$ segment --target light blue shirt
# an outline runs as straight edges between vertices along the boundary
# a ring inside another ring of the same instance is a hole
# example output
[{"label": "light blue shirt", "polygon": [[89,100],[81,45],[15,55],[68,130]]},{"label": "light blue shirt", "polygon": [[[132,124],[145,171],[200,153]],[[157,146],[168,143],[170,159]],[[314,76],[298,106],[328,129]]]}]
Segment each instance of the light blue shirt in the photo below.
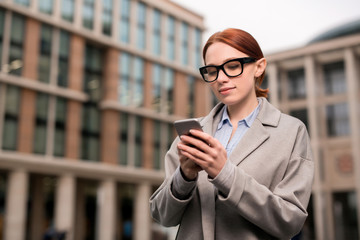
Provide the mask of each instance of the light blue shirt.
[{"label": "light blue shirt", "polygon": [[221,121],[219,123],[216,131],[214,137],[219,140],[227,152],[228,157],[229,156],[246,132],[249,129],[259,113],[260,103],[259,103],[257,107],[245,118],[239,121],[238,124],[236,131],[231,139],[230,138],[233,130],[233,126],[231,123],[227,110],[227,106],[224,107],[225,109],[223,113]]}]

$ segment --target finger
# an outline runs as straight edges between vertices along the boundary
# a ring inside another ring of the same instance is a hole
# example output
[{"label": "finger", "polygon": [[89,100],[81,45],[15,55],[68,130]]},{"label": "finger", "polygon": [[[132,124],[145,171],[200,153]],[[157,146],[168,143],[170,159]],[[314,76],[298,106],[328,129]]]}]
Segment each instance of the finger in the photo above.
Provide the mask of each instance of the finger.
[{"label": "finger", "polygon": [[206,144],[211,146],[215,146],[222,143],[219,142],[219,141],[207,133],[197,130],[192,130],[194,129],[190,130],[190,134],[206,143]]}]

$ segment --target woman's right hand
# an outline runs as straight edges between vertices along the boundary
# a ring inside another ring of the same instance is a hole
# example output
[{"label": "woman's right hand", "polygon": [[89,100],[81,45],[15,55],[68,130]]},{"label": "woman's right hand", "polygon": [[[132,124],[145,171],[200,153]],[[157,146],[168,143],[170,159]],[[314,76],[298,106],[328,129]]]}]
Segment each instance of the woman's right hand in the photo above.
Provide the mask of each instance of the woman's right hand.
[{"label": "woman's right hand", "polygon": [[[182,154],[182,149],[181,151],[178,147],[178,151],[180,164],[181,171],[185,180],[191,181],[196,179],[198,172],[202,170],[203,169],[191,160],[183,155]],[[183,144],[181,143],[180,143],[178,144]]]}]

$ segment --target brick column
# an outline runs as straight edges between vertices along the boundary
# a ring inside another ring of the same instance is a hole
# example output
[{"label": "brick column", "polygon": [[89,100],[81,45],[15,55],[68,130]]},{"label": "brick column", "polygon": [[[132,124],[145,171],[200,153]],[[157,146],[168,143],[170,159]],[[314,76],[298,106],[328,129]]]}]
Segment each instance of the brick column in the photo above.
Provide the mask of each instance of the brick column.
[{"label": "brick column", "polygon": [[208,85],[201,79],[195,79],[194,88],[195,86],[194,93],[194,103],[189,103],[191,104],[195,104],[194,113],[195,117],[203,116],[207,115],[212,107],[211,96],[210,98],[211,91]]},{"label": "brick column", "polygon": [[152,78],[153,80],[152,66],[151,62],[147,61],[145,61],[144,74],[144,107],[150,109],[152,108],[153,97],[152,94]]},{"label": "brick column", "polygon": [[195,104],[193,103],[189,103],[188,92],[188,85],[186,79],[187,76],[184,74],[179,72],[175,72],[174,89],[173,94],[174,92],[174,114],[178,116],[188,117],[187,116],[187,105],[190,104]]},{"label": "brick column", "polygon": [[103,110],[101,114],[101,161],[104,162],[116,165],[118,161],[118,157],[119,135],[119,112],[112,110]]},{"label": "brick column", "polygon": [[[101,112],[101,161],[104,162],[114,164],[116,165],[118,161],[119,131],[119,115],[118,111],[106,109]],[[103,87],[104,99],[105,100],[117,101],[118,96],[118,74],[119,52],[115,49],[108,49],[105,54],[104,75]]]},{"label": "brick column", "polygon": [[[66,158],[77,159],[80,155],[79,151],[80,147],[81,131],[81,116],[82,105],[80,101],[69,100],[67,104],[66,126],[65,155]],[[69,69],[69,88],[73,90],[81,92],[83,88],[83,71],[85,51],[85,43],[84,39],[76,35],[72,35],[70,46]]]},{"label": "brick column", "polygon": [[[18,148],[18,152],[32,153],[33,149],[34,131],[36,107],[36,93],[35,91],[23,88],[21,92],[21,96],[19,114]],[[27,19],[26,24],[26,31],[25,36],[23,60],[24,64],[23,72],[22,73],[23,77],[34,80],[37,80],[38,74],[39,41],[40,35],[40,23],[32,19]]]}]

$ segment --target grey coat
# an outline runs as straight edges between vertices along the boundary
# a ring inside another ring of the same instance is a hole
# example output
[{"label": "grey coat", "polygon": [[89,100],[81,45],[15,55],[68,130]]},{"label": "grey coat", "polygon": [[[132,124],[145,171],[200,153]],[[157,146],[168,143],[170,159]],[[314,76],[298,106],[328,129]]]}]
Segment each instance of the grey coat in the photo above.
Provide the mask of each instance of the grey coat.
[{"label": "grey coat", "polygon": [[[289,239],[300,231],[307,216],[307,207],[311,191],[314,173],[314,165],[307,130],[303,123],[297,119],[281,113],[264,98],[260,98],[261,107],[257,118],[233,151],[228,159],[236,165],[235,177],[232,183],[229,194],[225,197],[218,193],[211,182],[209,182],[206,172],[200,171],[196,187],[192,192],[189,198],[184,200],[177,199],[172,193],[171,186],[173,174],[179,165],[177,150],[178,137],[173,143],[165,158],[165,164],[166,178],[163,183],[150,198],[150,209],[152,217],[161,224],[165,226],[175,226],[180,224],[176,239],[212,240],[243,239],[247,240],[258,239]],[[213,135],[222,115],[223,104],[218,104],[201,122],[204,131]]]}]

